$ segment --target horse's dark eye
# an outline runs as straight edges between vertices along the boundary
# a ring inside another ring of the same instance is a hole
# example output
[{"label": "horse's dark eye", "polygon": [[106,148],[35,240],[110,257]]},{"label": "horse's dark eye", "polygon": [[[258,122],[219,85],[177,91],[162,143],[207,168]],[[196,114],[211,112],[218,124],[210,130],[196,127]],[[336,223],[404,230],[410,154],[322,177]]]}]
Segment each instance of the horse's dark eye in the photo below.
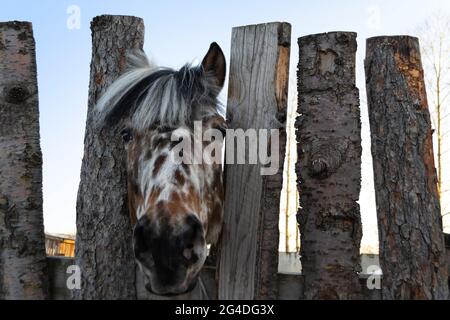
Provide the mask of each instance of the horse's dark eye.
[{"label": "horse's dark eye", "polygon": [[222,126],[221,126],[217,128],[219,129],[217,130],[220,130],[224,138],[226,135],[226,128]]},{"label": "horse's dark eye", "polygon": [[128,128],[121,130],[121,135],[125,143],[127,143],[131,140],[132,140],[133,136],[132,138],[132,133],[130,129]]}]

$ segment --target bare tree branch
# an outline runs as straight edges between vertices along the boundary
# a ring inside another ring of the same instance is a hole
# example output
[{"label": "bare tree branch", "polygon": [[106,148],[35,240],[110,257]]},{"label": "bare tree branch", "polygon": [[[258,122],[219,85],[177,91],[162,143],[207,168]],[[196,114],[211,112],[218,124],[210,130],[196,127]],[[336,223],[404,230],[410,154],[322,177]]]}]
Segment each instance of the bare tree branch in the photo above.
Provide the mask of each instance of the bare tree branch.
[{"label": "bare tree branch", "polygon": [[443,122],[449,115],[449,105],[446,103],[450,95],[450,59],[448,59],[450,52],[450,17],[444,15],[440,12],[436,12],[420,25],[416,29],[416,33],[419,37],[421,46],[421,52],[423,59],[423,65],[425,72],[425,76],[427,87],[427,94],[431,112],[433,126],[436,130],[436,134],[434,138],[437,148],[435,147],[438,173],[438,184],[439,194],[442,203],[442,193],[444,176],[443,163],[448,162],[448,159],[444,159],[444,155],[448,155],[448,151],[442,153],[445,143],[445,139],[450,132],[443,133]]}]

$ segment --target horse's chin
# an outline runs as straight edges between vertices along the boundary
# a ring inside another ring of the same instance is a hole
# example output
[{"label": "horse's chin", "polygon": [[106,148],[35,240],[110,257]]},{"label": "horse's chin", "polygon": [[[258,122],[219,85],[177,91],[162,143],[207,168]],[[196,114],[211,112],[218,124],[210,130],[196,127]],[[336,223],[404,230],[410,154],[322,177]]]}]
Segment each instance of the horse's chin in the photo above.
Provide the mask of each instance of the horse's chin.
[{"label": "horse's chin", "polygon": [[182,290],[172,289],[165,291],[154,291],[150,283],[147,283],[145,286],[146,290],[152,294],[160,296],[170,297],[183,295],[192,292],[197,285],[198,283],[198,278],[197,278],[191,282],[187,288]]}]

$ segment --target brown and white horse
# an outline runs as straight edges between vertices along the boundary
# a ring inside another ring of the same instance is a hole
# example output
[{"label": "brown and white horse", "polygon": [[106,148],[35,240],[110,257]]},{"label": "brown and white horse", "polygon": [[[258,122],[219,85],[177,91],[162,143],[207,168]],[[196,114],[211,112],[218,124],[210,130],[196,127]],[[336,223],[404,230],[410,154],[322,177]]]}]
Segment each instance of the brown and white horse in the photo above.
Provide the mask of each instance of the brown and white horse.
[{"label": "brown and white horse", "polygon": [[[212,43],[200,66],[186,65],[177,71],[165,68],[157,68],[151,65],[143,52],[133,54],[130,60],[130,69],[109,87],[96,106],[98,125],[116,126],[120,123],[127,123],[122,132],[127,155],[128,192],[130,214],[134,225],[133,242],[135,257],[144,275],[146,290],[163,295],[179,294],[189,291],[194,287],[207,255],[207,244],[213,244],[218,240],[222,225],[224,193],[222,179],[222,167],[220,162],[203,161],[195,162],[191,155],[181,154],[178,145],[181,141],[205,144],[199,136],[194,135],[194,122],[201,121],[203,129],[218,129],[220,134],[226,126],[217,97],[224,84],[226,68],[223,52],[216,43]],[[181,156],[183,161],[173,161]],[[215,154],[216,158],[221,159],[221,155]]]}]

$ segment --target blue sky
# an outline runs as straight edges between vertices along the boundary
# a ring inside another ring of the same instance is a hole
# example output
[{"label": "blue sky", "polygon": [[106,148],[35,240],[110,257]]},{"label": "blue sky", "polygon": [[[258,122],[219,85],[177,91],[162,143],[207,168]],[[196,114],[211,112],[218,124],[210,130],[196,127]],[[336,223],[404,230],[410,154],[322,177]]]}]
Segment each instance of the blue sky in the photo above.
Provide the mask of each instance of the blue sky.
[{"label": "blue sky", "polygon": [[[2,0],[0,21],[23,20],[32,21],[37,47],[37,56],[40,108],[41,142],[44,158],[44,213],[46,232],[73,233],[75,229],[75,206],[83,148],[91,49],[90,22],[94,16],[101,14],[135,15],[144,18],[146,30],[144,50],[160,65],[178,67],[187,62],[201,59],[212,41],[219,42],[228,59],[230,50],[231,28],[235,26],[276,21],[285,21],[292,24],[291,77],[295,75],[298,52],[296,39],[302,35],[331,31],[354,31],[358,33],[357,82],[362,97],[363,146],[364,150],[363,167],[363,190],[361,194],[361,209],[367,234],[372,234],[376,223],[373,193],[371,189],[371,170],[367,113],[365,105],[363,62],[365,39],[371,36],[389,34],[407,34],[435,11],[450,13],[450,1],[440,0],[379,1],[375,0],[313,1],[243,1],[140,1],[134,0],[120,1],[42,0],[38,1]],[[66,9],[71,5],[79,6],[81,15],[81,28],[69,30],[66,25],[69,15]]]}]

